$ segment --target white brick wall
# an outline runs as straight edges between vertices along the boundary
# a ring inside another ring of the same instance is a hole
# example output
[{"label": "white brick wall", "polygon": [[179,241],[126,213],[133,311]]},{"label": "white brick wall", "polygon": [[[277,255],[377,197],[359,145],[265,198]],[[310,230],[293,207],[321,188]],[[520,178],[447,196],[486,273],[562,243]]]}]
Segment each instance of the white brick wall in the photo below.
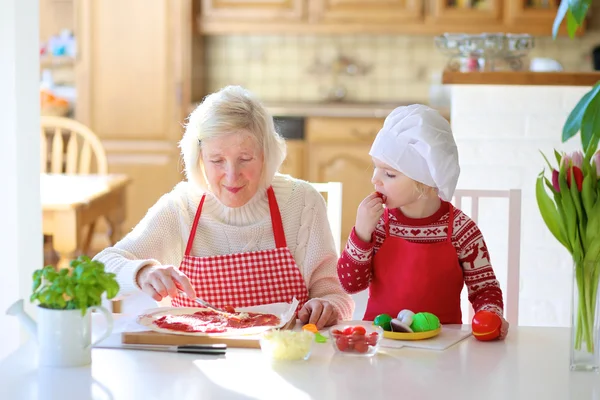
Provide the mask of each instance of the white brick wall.
[{"label": "white brick wall", "polygon": [[[452,104],[451,119],[454,133],[459,150],[461,174],[458,184],[458,189],[522,189],[522,208],[519,325],[552,326],[570,326],[570,310],[572,279],[572,266],[569,253],[554,239],[547,229],[539,213],[535,197],[535,182],[538,174],[546,165],[539,151],[543,151],[549,157],[550,161],[554,160],[553,149],[571,151],[581,148],[579,134],[565,144],[561,143],[562,126],[568,115],[580,99],[590,88],[585,87],[506,86],[490,85],[457,85],[452,88]],[[507,202],[491,200],[480,205],[480,227],[490,248],[490,255],[501,284],[505,290],[507,239]]]}]

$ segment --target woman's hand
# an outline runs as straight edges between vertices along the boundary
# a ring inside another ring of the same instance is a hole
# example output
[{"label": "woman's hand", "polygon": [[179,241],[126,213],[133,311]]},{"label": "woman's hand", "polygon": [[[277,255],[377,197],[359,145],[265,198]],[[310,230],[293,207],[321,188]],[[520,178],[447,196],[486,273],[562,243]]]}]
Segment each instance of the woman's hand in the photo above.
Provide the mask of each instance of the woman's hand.
[{"label": "woman's hand", "polygon": [[157,301],[161,301],[165,297],[170,296],[172,299],[178,295],[178,288],[184,291],[188,297],[192,300],[196,298],[195,292],[187,276],[173,266],[154,265],[142,267],[138,272],[137,277],[137,281],[143,292],[147,294]]},{"label": "woman's hand", "polygon": [[312,299],[305,303],[298,313],[298,317],[303,324],[311,323],[316,325],[318,329],[336,324],[338,320],[338,312],[330,303],[324,300],[316,299]]},{"label": "woman's hand", "polygon": [[378,222],[384,211],[382,198],[376,191],[365,198],[360,204],[358,208],[355,226],[355,231],[358,237],[365,242],[371,242],[372,234],[376,228]]}]

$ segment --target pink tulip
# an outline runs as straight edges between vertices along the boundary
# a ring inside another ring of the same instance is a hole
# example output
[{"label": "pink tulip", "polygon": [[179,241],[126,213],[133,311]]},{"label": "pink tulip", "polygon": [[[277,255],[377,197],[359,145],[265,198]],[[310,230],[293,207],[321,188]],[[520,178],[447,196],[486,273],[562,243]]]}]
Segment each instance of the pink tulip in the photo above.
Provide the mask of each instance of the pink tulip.
[{"label": "pink tulip", "polygon": [[581,192],[583,179],[582,166],[584,157],[582,151],[576,151],[568,155],[565,154],[562,158],[562,167],[566,167],[567,171],[566,176],[568,187],[571,187],[572,180],[575,179],[576,185],[579,191]]},{"label": "pink tulip", "polygon": [[577,167],[581,169],[583,164],[584,155],[583,155],[582,151],[576,151],[571,154],[570,158],[572,163],[572,166]]},{"label": "pink tulip", "polygon": [[558,171],[554,169],[552,172],[552,184],[554,188],[557,192],[560,192],[559,179],[559,173]]},{"label": "pink tulip", "polygon": [[599,177],[600,179],[600,150],[598,151],[597,151],[594,157],[594,162],[596,167],[597,177]]}]

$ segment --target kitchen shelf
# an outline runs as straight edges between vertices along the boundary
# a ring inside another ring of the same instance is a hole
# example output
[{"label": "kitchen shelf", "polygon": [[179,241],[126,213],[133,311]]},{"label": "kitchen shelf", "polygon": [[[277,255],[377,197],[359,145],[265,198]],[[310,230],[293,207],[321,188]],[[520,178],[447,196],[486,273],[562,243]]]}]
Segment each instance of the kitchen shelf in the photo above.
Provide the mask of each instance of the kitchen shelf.
[{"label": "kitchen shelf", "polygon": [[442,84],[491,85],[518,85],[563,86],[594,86],[600,79],[600,72],[534,72],[530,71],[514,72],[510,71],[494,72],[458,72],[446,70],[443,74],[442,79]]}]

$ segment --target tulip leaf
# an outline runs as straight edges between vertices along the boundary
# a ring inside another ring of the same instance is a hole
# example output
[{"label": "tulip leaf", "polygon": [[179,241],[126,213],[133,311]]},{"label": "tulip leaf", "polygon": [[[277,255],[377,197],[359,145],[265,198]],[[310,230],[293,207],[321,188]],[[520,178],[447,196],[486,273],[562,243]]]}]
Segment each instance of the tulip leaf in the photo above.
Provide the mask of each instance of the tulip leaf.
[{"label": "tulip leaf", "polygon": [[567,31],[570,38],[573,39],[577,30],[579,26],[570,8],[567,13]]},{"label": "tulip leaf", "polygon": [[567,1],[569,10],[570,10],[575,22],[580,27],[583,23],[587,13],[590,6],[591,0],[569,0]]},{"label": "tulip leaf", "polygon": [[550,163],[548,159],[542,151],[540,151],[540,152],[542,156],[546,162],[550,170],[552,171],[554,168]]},{"label": "tulip leaf", "polygon": [[553,33],[553,38],[556,38],[561,24],[565,17],[569,9],[569,1],[561,1],[553,24],[552,35]]},{"label": "tulip leaf", "polygon": [[570,248],[565,237],[564,237],[560,227],[560,216],[555,204],[549,196],[544,187],[544,177],[543,172],[538,177],[536,185],[536,197],[539,209],[543,219],[550,231],[559,242],[568,249]]},{"label": "tulip leaf", "polygon": [[[581,123],[581,141],[585,157],[588,163],[596,149],[598,144],[597,138],[600,133],[600,96],[597,91],[596,93],[590,101],[584,112]],[[600,88],[600,82],[596,84],[595,88]]]},{"label": "tulip leaf", "polygon": [[556,150],[554,150],[554,154],[557,161],[558,167],[559,169],[561,164],[562,159],[562,155]]},{"label": "tulip leaf", "polygon": [[563,127],[562,141],[565,142],[576,134],[581,128],[584,114],[590,103],[597,95],[600,91],[600,82],[598,82],[590,91],[583,96],[569,115]]}]

